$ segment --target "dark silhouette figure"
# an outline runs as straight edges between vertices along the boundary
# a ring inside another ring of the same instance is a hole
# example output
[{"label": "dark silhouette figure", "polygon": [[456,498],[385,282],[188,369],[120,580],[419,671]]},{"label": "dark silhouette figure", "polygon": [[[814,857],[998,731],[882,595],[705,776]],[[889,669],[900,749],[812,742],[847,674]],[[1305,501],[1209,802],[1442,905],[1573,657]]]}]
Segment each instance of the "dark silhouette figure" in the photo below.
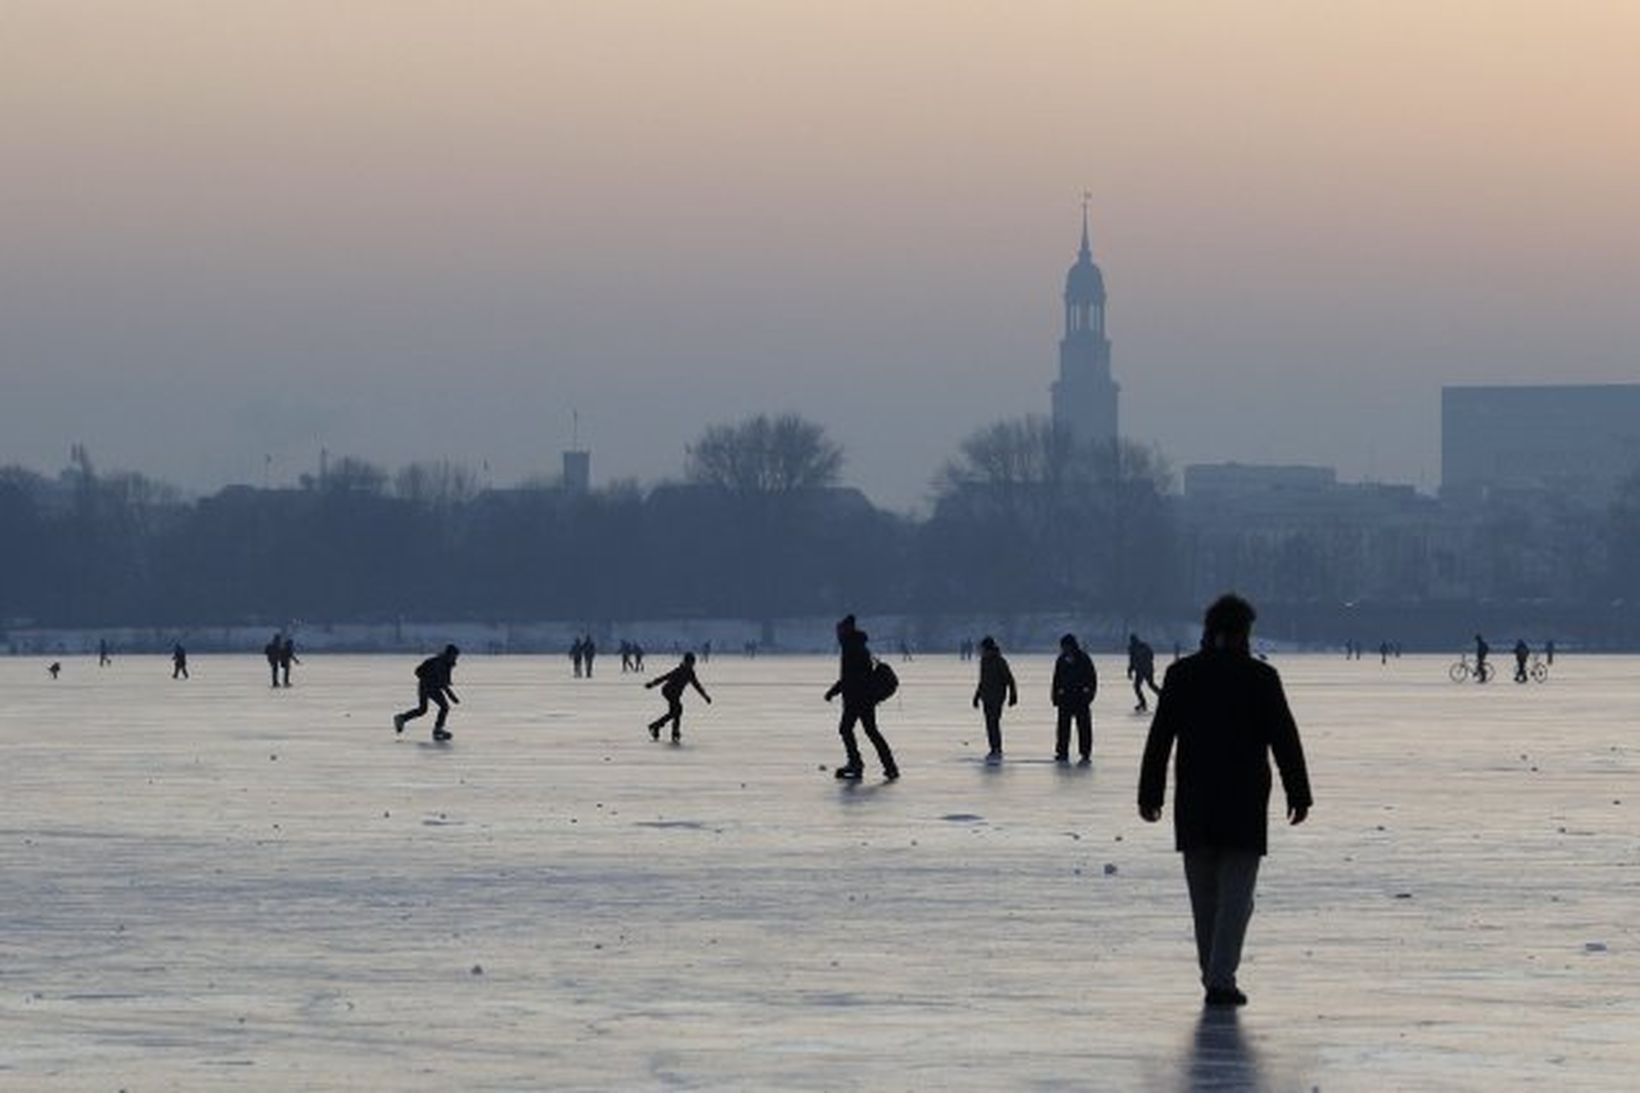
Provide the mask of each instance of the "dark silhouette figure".
[{"label": "dark silhouette figure", "polygon": [[621,671],[623,675],[632,670],[632,647],[630,642],[626,640],[622,640],[619,644],[619,652],[621,660]]},{"label": "dark silhouette figure", "polygon": [[712,652],[712,642],[708,640],[703,642],[701,652],[701,659],[702,663],[710,663]]},{"label": "dark silhouette figure", "polygon": [[645,652],[641,644],[633,641],[632,648],[632,654],[634,671],[642,674],[645,670],[644,664]]},{"label": "dark silhouette figure", "polygon": [[979,642],[980,654],[979,676],[972,702],[974,707],[983,709],[989,749],[986,761],[995,762],[1002,758],[1001,719],[1004,700],[1009,707],[1017,704],[1017,686],[1009,665],[992,636],[986,636]]},{"label": "dark silhouette figure", "polygon": [[271,686],[275,688],[280,687],[279,672],[279,665],[282,648],[281,634],[275,632],[264,648],[264,654],[270,670]]},{"label": "dark silhouette figure", "polygon": [[837,623],[836,634],[840,649],[840,677],[824,695],[828,702],[841,693],[843,706],[839,729],[846,755],[846,764],[835,772],[837,778],[856,780],[862,776],[863,765],[854,730],[859,725],[875,748],[886,778],[893,781],[900,775],[889,744],[877,728],[875,709],[878,700],[873,683],[874,662],[868,647],[868,635],[857,627],[852,613]]},{"label": "dark silhouette figure", "polygon": [[692,652],[685,653],[679,666],[647,682],[644,686],[649,689],[659,686],[668,704],[667,712],[647,725],[653,740],[659,740],[661,728],[671,721],[671,742],[678,743],[681,739],[682,694],[687,687],[692,686],[709,705],[713,701],[699,682],[694,669],[696,656]]},{"label": "dark silhouette figure", "polygon": [[573,663],[574,677],[578,679],[583,677],[584,671],[584,654],[585,650],[583,640],[578,636],[570,647],[569,654]]},{"label": "dark silhouette figure", "polygon": [[1169,755],[1177,739],[1174,812],[1176,849],[1182,852],[1192,907],[1200,968],[1208,1005],[1241,1005],[1247,1001],[1235,982],[1260,862],[1267,849],[1267,815],[1271,784],[1269,756],[1273,754],[1281,775],[1290,823],[1302,823],[1313,805],[1303,750],[1277,671],[1250,655],[1250,631],[1256,612],[1239,596],[1223,596],[1207,610],[1201,651],[1169,667],[1146,744],[1138,788],[1138,812],[1149,823],[1161,819]]},{"label": "dark silhouette figure", "polygon": [[1555,642],[1552,638],[1545,642],[1545,657],[1546,663],[1550,666],[1554,664],[1555,648]]},{"label": "dark silhouette figure", "polygon": [[174,644],[172,656],[173,664],[173,678],[190,679],[187,664],[187,652],[180,642]]},{"label": "dark silhouette figure", "polygon": [[907,642],[902,638],[898,643],[898,651],[902,662],[910,662],[913,658],[911,650]]},{"label": "dark silhouette figure", "polygon": [[1516,661],[1516,667],[1513,680],[1518,683],[1525,683],[1529,681],[1527,666],[1531,653],[1530,646],[1522,639],[1518,639],[1513,649],[1513,653]]},{"label": "dark silhouette figure", "polygon": [[1093,732],[1091,708],[1097,689],[1097,675],[1090,657],[1079,645],[1075,636],[1067,633],[1060,640],[1061,651],[1056,661],[1051,689],[1052,704],[1058,709],[1056,736],[1055,760],[1067,763],[1071,724],[1076,725],[1080,758],[1083,764],[1091,763]]},{"label": "dark silhouette figure", "polygon": [[426,659],[416,668],[415,673],[418,683],[418,707],[393,717],[394,732],[402,734],[406,722],[416,719],[427,713],[430,702],[439,708],[432,734],[434,741],[447,741],[454,735],[445,729],[450,703],[459,704],[460,700],[451,687],[451,676],[460,652],[455,644],[448,644],[441,653]]},{"label": "dark silhouette figure", "polygon": [[109,645],[105,638],[99,641],[99,667],[105,667],[111,665],[111,659]]},{"label": "dark silhouette figure", "polygon": [[290,671],[292,664],[301,664],[300,658],[296,657],[293,638],[287,635],[281,644],[279,654],[279,664],[283,679],[283,685],[287,688],[291,686]]},{"label": "dark silhouette figure", "polygon": [[597,652],[597,647],[591,635],[586,635],[582,641],[582,656],[584,664],[585,677],[589,679],[593,677],[594,662]]},{"label": "dark silhouette figure", "polygon": [[1137,701],[1135,712],[1144,712],[1148,710],[1148,704],[1144,689],[1147,685],[1153,694],[1160,694],[1154,679],[1155,657],[1153,647],[1139,639],[1138,634],[1129,634],[1127,676],[1132,682]]},{"label": "dark silhouette figure", "polygon": [[1391,645],[1387,642],[1381,642],[1379,649],[1381,665],[1387,665],[1391,650]]},{"label": "dark silhouette figure", "polygon": [[1476,665],[1475,678],[1477,683],[1485,683],[1488,675],[1483,669],[1486,665],[1486,661],[1491,647],[1478,632],[1475,636],[1476,652]]},{"label": "dark silhouette figure", "polygon": [[48,667],[47,671],[53,680],[57,679],[61,670],[61,663],[53,661]]}]

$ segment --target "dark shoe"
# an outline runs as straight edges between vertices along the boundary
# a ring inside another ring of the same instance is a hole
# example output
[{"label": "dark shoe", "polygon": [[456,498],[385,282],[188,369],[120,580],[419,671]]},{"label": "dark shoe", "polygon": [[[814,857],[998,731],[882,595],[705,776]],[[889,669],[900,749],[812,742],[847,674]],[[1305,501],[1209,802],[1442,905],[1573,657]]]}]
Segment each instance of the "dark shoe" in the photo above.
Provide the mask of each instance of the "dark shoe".
[{"label": "dark shoe", "polygon": [[1080,757],[1078,765],[1084,767],[1091,766],[1091,755],[1085,754]]},{"label": "dark shoe", "polygon": [[404,730],[404,719],[403,715],[394,715],[393,720],[393,725],[396,734],[401,734]]},{"label": "dark shoe", "polygon": [[653,740],[658,741],[660,737],[660,731],[659,726],[650,726],[649,730]]},{"label": "dark shoe", "polygon": [[1056,754],[1053,760],[1057,763],[1063,764],[1068,763],[1068,755],[1064,754]]},{"label": "dark shoe", "polygon": [[671,742],[674,744],[681,744],[681,734],[677,732],[673,732],[671,736]]},{"label": "dark shoe", "polygon": [[434,741],[439,742],[444,742],[452,739],[453,734],[447,730],[435,729],[432,735]]},{"label": "dark shoe", "polygon": [[834,775],[837,779],[850,780],[859,780],[862,776],[862,769],[857,766],[846,766],[837,768]]},{"label": "dark shoe", "polygon": [[898,780],[900,776],[897,766],[895,767],[885,767],[883,776],[886,780],[891,781]]},{"label": "dark shoe", "polygon": [[1237,988],[1207,988],[1205,996],[1205,1004],[1209,1006],[1227,1006],[1232,1007],[1245,1005],[1248,1001],[1248,997]]}]

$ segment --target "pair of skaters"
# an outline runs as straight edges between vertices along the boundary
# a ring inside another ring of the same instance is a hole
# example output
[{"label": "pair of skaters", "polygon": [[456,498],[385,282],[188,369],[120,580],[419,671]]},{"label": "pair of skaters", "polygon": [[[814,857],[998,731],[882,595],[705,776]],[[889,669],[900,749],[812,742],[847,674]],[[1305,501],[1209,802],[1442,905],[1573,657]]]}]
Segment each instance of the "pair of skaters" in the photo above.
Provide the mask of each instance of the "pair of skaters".
[{"label": "pair of skaters", "polygon": [[283,676],[282,686],[291,687],[290,670],[292,664],[301,664],[300,658],[296,657],[293,638],[276,632],[264,648],[264,654],[270,668],[272,686],[276,688],[281,686],[281,671]]},{"label": "pair of skaters", "polygon": [[[461,703],[451,685],[453,672],[461,652],[455,644],[448,644],[441,653],[424,660],[415,670],[418,686],[418,706],[393,716],[395,734],[403,734],[406,723],[425,715],[432,704],[438,710],[432,734],[434,742],[450,741],[454,736],[446,727],[450,705]],[[690,652],[676,669],[648,682],[646,688],[660,686],[668,704],[667,713],[649,725],[651,736],[658,740],[660,729],[669,719],[672,723],[672,738],[675,743],[680,739],[681,695],[685,688],[692,685],[707,702],[712,702],[694,674],[694,655]]]},{"label": "pair of skaters", "polygon": [[[1057,711],[1055,760],[1068,763],[1071,728],[1075,726],[1080,764],[1091,764],[1093,733],[1091,706],[1098,691],[1097,673],[1090,657],[1071,633],[1061,637],[1051,689],[1051,700]],[[994,763],[1002,759],[1001,716],[1004,700],[1010,706],[1017,704],[1017,687],[1009,666],[993,638],[987,635],[980,643],[979,679],[971,705],[984,711],[989,750],[986,761]],[[1132,681],[1138,702],[1136,713],[1148,710],[1144,686],[1159,694],[1154,679],[1154,651],[1134,633],[1130,638],[1128,676]]]}]

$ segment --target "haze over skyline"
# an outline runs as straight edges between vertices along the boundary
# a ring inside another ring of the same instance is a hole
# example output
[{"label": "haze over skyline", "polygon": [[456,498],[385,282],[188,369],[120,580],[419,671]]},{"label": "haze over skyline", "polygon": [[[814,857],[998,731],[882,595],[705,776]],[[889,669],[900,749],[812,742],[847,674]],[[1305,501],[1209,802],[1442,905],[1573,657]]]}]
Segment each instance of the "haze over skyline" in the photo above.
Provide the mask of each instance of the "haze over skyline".
[{"label": "haze over skyline", "polygon": [[146,471],[202,491],[229,482],[293,481],[326,448],[387,463],[446,457],[489,468],[497,484],[555,470],[577,408],[598,480],[676,476],[687,444],[710,422],[791,408],[822,423],[847,451],[844,481],[897,508],[923,503],[930,477],[966,434],[998,417],[1046,411],[1082,189],[1090,188],[1094,257],[1104,269],[1124,434],[1160,445],[1176,464],[1227,459],[1335,464],[1345,476],[1437,485],[1439,389],[1445,383],[1614,382],[1640,380],[1631,313],[1640,282],[1640,141],[1634,134],[1640,9],[1624,3],[1086,4],[486,3],[40,3],[8,4],[0,41],[0,146],[5,148],[0,275],[0,461],[57,467],[78,440],[103,464]]}]

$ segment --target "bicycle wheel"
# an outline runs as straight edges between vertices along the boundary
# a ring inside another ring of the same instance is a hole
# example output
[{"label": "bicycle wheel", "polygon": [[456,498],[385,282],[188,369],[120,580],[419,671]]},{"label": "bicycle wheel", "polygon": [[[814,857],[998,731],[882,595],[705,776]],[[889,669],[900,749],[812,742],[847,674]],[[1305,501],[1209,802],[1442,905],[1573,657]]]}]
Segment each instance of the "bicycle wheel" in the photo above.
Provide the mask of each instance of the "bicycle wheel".
[{"label": "bicycle wheel", "polygon": [[1462,683],[1466,681],[1471,673],[1468,664],[1463,660],[1452,665],[1449,670],[1449,678],[1455,683]]},{"label": "bicycle wheel", "polygon": [[1546,681],[1549,674],[1547,666],[1541,662],[1533,665],[1530,669],[1529,674],[1534,681],[1541,683]]},{"label": "bicycle wheel", "polygon": [[1494,672],[1491,664],[1482,664],[1476,670],[1476,675],[1480,683],[1487,683],[1493,678]]}]

